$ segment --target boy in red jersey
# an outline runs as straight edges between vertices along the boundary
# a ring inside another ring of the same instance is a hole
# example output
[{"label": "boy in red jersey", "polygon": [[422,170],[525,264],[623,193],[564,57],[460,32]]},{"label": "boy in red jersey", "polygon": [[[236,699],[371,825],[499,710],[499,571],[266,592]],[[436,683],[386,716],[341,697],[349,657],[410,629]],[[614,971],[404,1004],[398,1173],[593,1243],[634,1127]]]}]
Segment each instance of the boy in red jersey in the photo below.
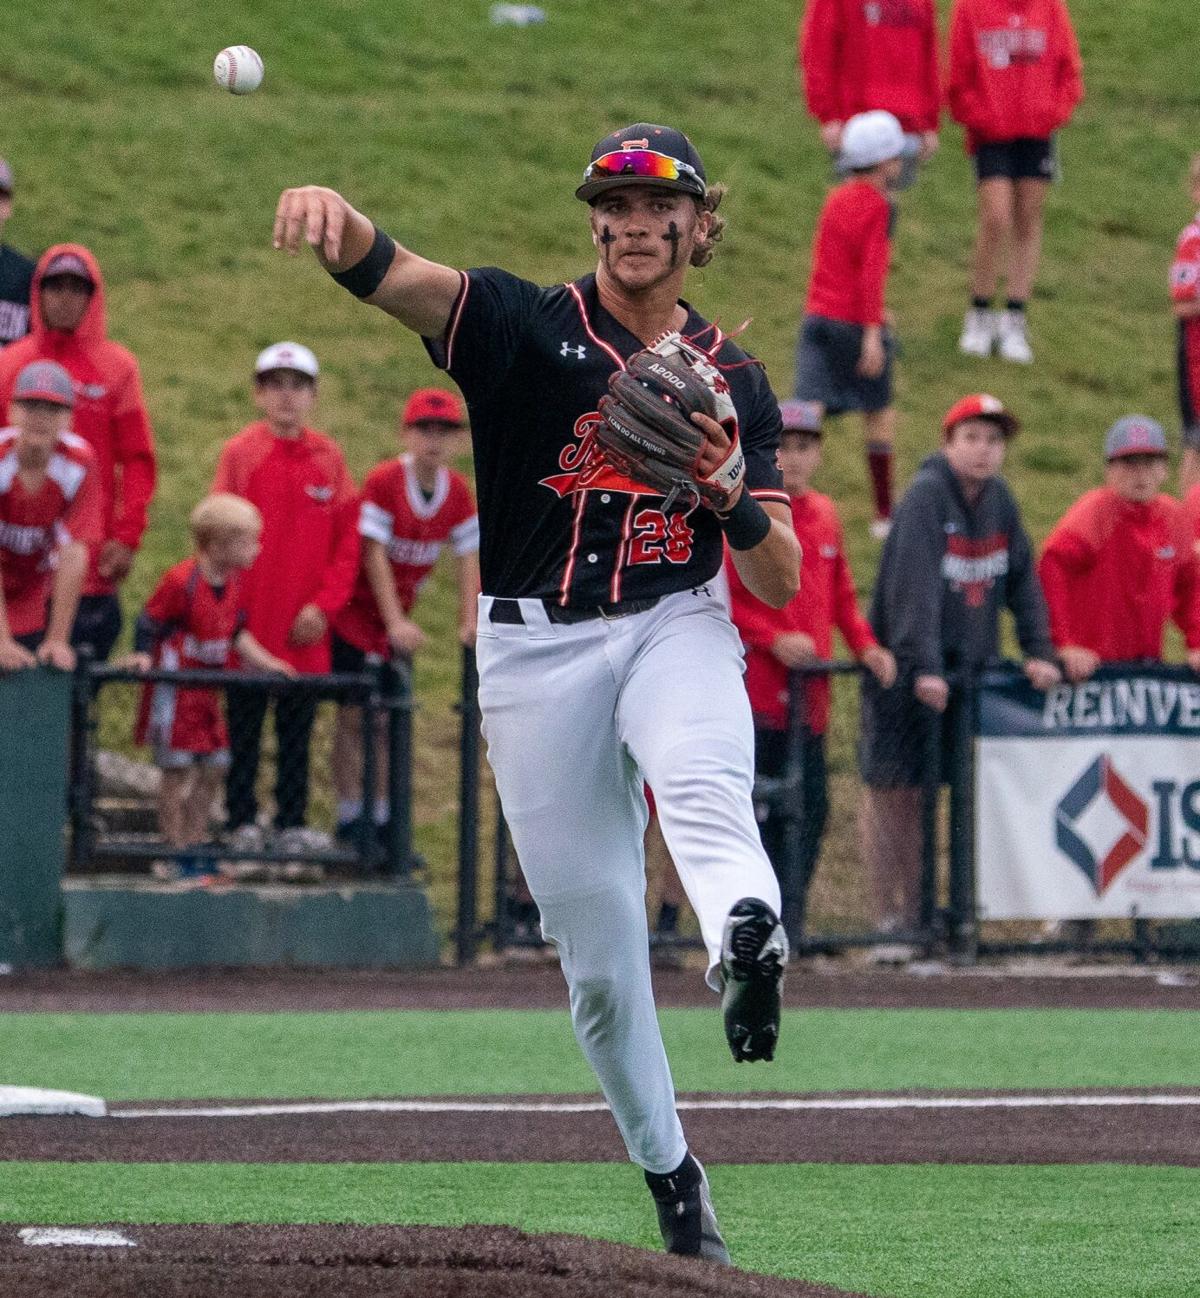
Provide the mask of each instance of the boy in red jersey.
[{"label": "boy in red jersey", "polygon": [[75,397],[71,428],[91,446],[96,458],[103,529],[92,550],[71,641],[76,648],[87,645],[98,660],[106,659],[119,634],[122,621],[117,589],[128,574],[147,523],[147,510],[157,480],[153,435],[143,397],[137,361],[128,350],[107,337],[104,282],[96,259],[85,246],[59,243],[40,257],[33,279],[30,334],[0,351],[0,419],[8,405],[17,371],[34,359],[54,360],[66,370],[74,383]]},{"label": "boy in red jersey", "polygon": [[[248,628],[263,646],[302,673],[327,673],[331,668],[329,622],[350,596],[358,566],[358,541],[355,527],[356,491],[340,449],[331,437],[305,424],[316,403],[318,363],[310,349],[286,341],[266,348],[255,361],[254,398],[265,418],[246,427],[223,447],[211,490],[241,495],[257,506],[263,518],[261,552],[243,580]],[[274,707],[278,759],[275,784],[277,846],[284,851],[306,851],[315,844],[305,824],[308,797],[310,741],[317,696],[293,691],[277,699]],[[227,780],[228,827],[235,845],[248,852],[262,847],[264,839],[258,824],[255,787],[268,695],[260,689],[238,687],[227,690],[231,760]]]},{"label": "boy in red jersey", "polygon": [[[1178,238],[1170,279],[1172,302],[1178,330],[1177,357],[1179,396],[1183,434],[1183,454],[1180,469],[1181,485],[1185,495],[1200,486],[1200,210]],[[1191,159],[1188,179],[1192,204],[1200,208],[1200,153]]]},{"label": "boy in red jersey", "polygon": [[10,408],[14,426],[0,433],[0,670],[12,671],[42,663],[66,671],[74,670],[76,656],[69,642],[88,562],[88,546],[100,543],[103,521],[96,458],[85,441],[69,431],[75,391],[69,374],[55,362],[35,361],[24,366],[16,375]]},{"label": "boy in red jersey", "polygon": [[[263,648],[246,627],[246,613],[242,601],[241,576],[258,555],[263,520],[254,505],[238,496],[226,493],[209,496],[198,504],[189,518],[195,554],[170,569],[163,576],[136,623],[134,651],[120,664],[142,672],[154,666],[172,670],[214,670],[228,667],[233,650],[252,668],[295,677],[295,668]],[[155,764],[162,772],[158,802],[159,828],[167,845],[179,853],[206,840],[209,813],[229,761],[229,741],[216,689],[186,688],[164,682],[145,687],[135,735],[138,744],[152,744]],[[178,875],[203,880],[218,876],[216,864],[182,856],[178,860]]]},{"label": "boy in red jersey", "polygon": [[[1048,185],[1057,175],[1055,133],[1069,121],[1083,94],[1080,54],[1064,0],[955,0],[951,18],[947,96],[952,116],[965,127],[967,151],[974,159],[977,182],[977,226],[972,272],[972,301],[966,315],[959,345],[963,354],[985,357],[997,346],[1003,360],[1028,364],[1034,360],[1026,330],[1026,303],[1031,293],[1041,251],[1044,204]],[[1007,304],[1003,311],[994,310],[992,304],[1005,251]]]},{"label": "boy in red jersey", "polygon": [[805,96],[810,113],[820,122],[821,138],[835,156],[841,148],[845,125],[854,115],[878,108],[892,113],[899,121],[906,135],[905,171],[897,187],[903,187],[915,179],[917,163],[927,160],[937,149],[941,102],[937,18],[934,0],[808,0],[800,26],[798,51]]},{"label": "boy in red jersey", "polygon": [[1147,416],[1133,415],[1117,420],[1105,438],[1106,485],[1085,493],[1065,514],[1046,541],[1038,568],[1050,613],[1052,637],[1068,678],[1076,682],[1088,679],[1102,662],[1161,658],[1163,633],[1168,620],[1173,620],[1185,636],[1188,666],[1200,673],[1200,563],[1193,549],[1191,530],[1181,504],[1161,491],[1168,473],[1167,441],[1162,427]]},{"label": "boy in red jersey", "polygon": [[[731,614],[746,649],[746,685],[755,719],[756,774],[777,777],[784,774],[788,747],[788,671],[831,656],[835,625],[852,653],[886,689],[895,681],[896,665],[891,652],[881,647],[860,609],[844,547],[842,531],[833,500],[811,489],[811,480],[821,461],[822,433],[818,409],[807,402],[785,401],[780,404],[783,424],[778,458],[803,554],[804,576],[798,595],[781,609],[773,609],[749,593],[727,558],[726,571],[731,593]],[[799,943],[803,932],[807,893],[816,865],[828,813],[825,736],[830,714],[829,676],[811,676],[806,687],[801,844],[794,876],[784,851],[786,820],[781,807],[773,804],[758,809],[762,841],[780,881],[783,903],[782,917],[790,942]]]},{"label": "boy in red jersey", "polygon": [[892,403],[892,342],[886,321],[885,288],[889,265],[893,208],[886,194],[900,176],[905,137],[899,121],[889,112],[874,111],[854,116],[843,131],[840,157],[853,177],[833,190],[825,202],[813,243],[811,280],[797,351],[795,398],[819,405],[821,416],[859,409],[863,413],[867,460],[875,507],[872,536],[886,538],[892,508],[893,468],[896,413]]},{"label": "boy in red jersey", "polygon": [[[333,620],[333,670],[360,673],[368,663],[378,663],[392,655],[410,658],[425,642],[425,634],[409,616],[420,590],[447,542],[456,556],[459,597],[459,636],[463,644],[474,644],[479,586],[479,530],[474,501],[467,480],[447,466],[465,422],[461,402],[453,392],[434,388],[413,392],[402,412],[400,435],[408,453],[380,464],[369,474],[363,489],[358,528],[362,541],[361,565],[353,596]],[[363,811],[361,716],[358,706],[343,705],[339,710],[334,743],[334,772],[338,803],[338,838],[350,842]],[[373,812],[374,821],[382,831],[389,817],[386,758],[381,734],[376,738],[380,748]]]}]

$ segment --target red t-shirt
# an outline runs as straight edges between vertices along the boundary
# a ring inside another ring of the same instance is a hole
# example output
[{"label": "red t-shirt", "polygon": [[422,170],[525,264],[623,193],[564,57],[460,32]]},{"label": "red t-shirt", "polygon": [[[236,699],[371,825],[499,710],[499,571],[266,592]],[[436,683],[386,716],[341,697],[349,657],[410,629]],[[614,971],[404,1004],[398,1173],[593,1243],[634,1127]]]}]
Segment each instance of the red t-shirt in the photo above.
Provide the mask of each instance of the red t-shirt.
[{"label": "red t-shirt", "polygon": [[297,439],[276,436],[264,420],[247,426],[223,447],[211,490],[231,492],[252,501],[264,516],[260,555],[243,580],[249,630],[264,647],[302,672],[323,673],[330,671],[329,634],[316,643],[302,647],[291,644],[288,638],[297,613],[308,603],[316,604],[330,621],[350,596],[358,567],[358,542],[355,521],[357,494],[339,446],[325,434],[304,427]]},{"label": "red t-shirt", "polygon": [[1145,504],[1126,501],[1107,486],[1088,492],[1067,511],[1047,540],[1038,566],[1050,614],[1054,646],[1080,646],[1091,650],[1106,662],[1161,657],[1164,627],[1170,618],[1181,628],[1189,648],[1200,648],[1200,567],[1182,506],[1164,494]]},{"label": "red t-shirt", "polygon": [[[835,626],[856,658],[877,641],[859,607],[844,544],[842,528],[832,499],[812,490],[790,500],[794,527],[803,554],[799,593],[780,610],[768,606],[747,591],[727,553],[726,568],[731,594],[731,615],[746,648],[745,682],[757,724],[766,728],[783,729],[787,726],[788,670],[770,650],[779,635],[800,632],[812,637],[819,658],[831,658]],[[813,733],[820,734],[827,728],[830,709],[829,676],[810,676],[806,692],[807,720]]]},{"label": "red t-shirt", "polygon": [[947,94],[951,115],[966,128],[967,151],[974,153],[981,143],[1047,137],[1067,123],[1083,96],[1082,66],[1074,30],[1063,0],[956,0],[951,16]]},{"label": "red t-shirt", "polygon": [[[417,595],[447,542],[459,557],[479,550],[479,526],[470,486],[459,473],[443,468],[439,469],[431,499],[426,500],[418,484],[409,455],[380,464],[369,474],[363,489],[358,526],[359,534],[386,547],[400,604],[406,613],[413,608]],[[357,582],[350,601],[334,618],[334,630],[346,641],[367,652],[387,656],[389,641],[364,567],[360,566]]]},{"label": "red t-shirt", "polygon": [[907,132],[937,130],[941,104],[937,20],[933,0],[809,0],[801,24],[798,42],[805,94],[810,113],[821,122],[845,121],[857,113],[879,109],[893,112]]},{"label": "red t-shirt", "polygon": [[812,253],[812,271],[806,306],[807,313],[862,325],[879,325],[883,322],[885,285],[889,267],[891,207],[883,193],[868,181],[853,179],[835,188],[826,199],[814,238]]},{"label": "red t-shirt", "polygon": [[0,570],[10,632],[14,637],[40,631],[46,626],[51,580],[59,547],[75,540],[94,547],[103,535],[103,504],[94,452],[82,438],[70,433],[62,434],[50,459],[43,482],[37,490],[29,492],[20,479],[16,445],[20,434],[14,427],[0,431]]},{"label": "red t-shirt", "polygon": [[[137,637],[140,648],[146,639],[152,643],[155,665],[172,670],[223,669],[229,666],[235,638],[246,623],[240,574],[231,573],[223,587],[214,587],[205,579],[195,558],[189,558],[167,570],[149,599],[138,622]],[[229,746],[217,689],[208,688],[183,688],[164,682],[144,687],[135,736],[136,742],[174,750],[199,753],[221,751]]]}]

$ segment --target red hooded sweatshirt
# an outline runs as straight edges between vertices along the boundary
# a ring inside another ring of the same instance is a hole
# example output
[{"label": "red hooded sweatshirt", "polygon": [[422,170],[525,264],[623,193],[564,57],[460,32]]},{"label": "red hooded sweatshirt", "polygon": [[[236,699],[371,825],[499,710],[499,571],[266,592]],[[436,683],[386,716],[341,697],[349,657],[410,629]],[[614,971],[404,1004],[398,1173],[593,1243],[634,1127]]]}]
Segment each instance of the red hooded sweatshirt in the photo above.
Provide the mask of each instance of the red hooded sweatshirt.
[{"label": "red hooded sweatshirt", "polygon": [[[835,625],[856,658],[878,641],[859,608],[852,576],[845,552],[841,525],[831,498],[810,490],[791,501],[794,528],[804,556],[800,592],[780,610],[767,605],[748,592],[727,554],[726,569],[731,595],[731,616],[746,649],[746,685],[757,726],[783,730],[787,725],[788,670],[770,650],[781,634],[803,632],[813,639],[819,658],[831,658]],[[810,677],[806,693],[808,723],[814,735],[825,733],[830,714],[830,685],[828,676]]]},{"label": "red hooded sweatshirt", "polygon": [[947,94],[951,115],[966,128],[967,151],[974,154],[981,143],[1047,137],[1067,123],[1083,96],[1081,59],[1071,21],[1062,0],[956,0],[951,16]]},{"label": "red hooded sweatshirt", "polygon": [[798,40],[799,61],[809,112],[821,122],[845,121],[857,113],[881,108],[894,114],[908,133],[937,130],[941,106],[937,21],[933,0],[810,0],[801,23]]},{"label": "red hooded sweatshirt", "polygon": [[[76,400],[72,415],[72,429],[90,444],[96,457],[102,501],[104,540],[114,539],[136,551],[147,524],[147,510],[156,483],[156,463],[152,430],[143,399],[140,376],[136,360],[128,350],[106,337],[104,281],[93,253],[79,244],[59,244],[48,249],[38,261],[31,290],[31,334],[0,351],[0,423],[7,422],[9,404],[17,373],[30,361],[48,359],[63,365],[74,381]],[[41,317],[40,283],[48,261],[62,253],[74,254],[88,265],[95,288],[79,327],[71,332],[47,329]],[[91,565],[83,589],[83,595],[110,594],[116,587],[96,572],[96,560],[100,546],[93,546]]]},{"label": "red hooded sweatshirt", "polygon": [[1174,620],[1184,634],[1189,649],[1200,648],[1200,562],[1192,549],[1192,535],[1180,503],[1164,494],[1145,504],[1125,500],[1108,486],[1089,491],[1070,508],[1047,539],[1038,568],[1050,613],[1052,637],[1055,647],[1078,646],[1093,650],[1104,662],[1161,658],[1163,634],[1168,619]]},{"label": "red hooded sweatshirt", "polygon": [[294,646],[288,638],[297,613],[308,603],[316,604],[331,622],[353,592],[359,561],[358,496],[341,451],[330,436],[306,427],[293,439],[275,435],[265,420],[249,425],[224,445],[211,490],[237,494],[253,502],[264,517],[260,554],[244,578],[243,593],[249,631],[263,646],[304,673],[324,673],[330,671],[330,639],[328,631],[316,644]]}]

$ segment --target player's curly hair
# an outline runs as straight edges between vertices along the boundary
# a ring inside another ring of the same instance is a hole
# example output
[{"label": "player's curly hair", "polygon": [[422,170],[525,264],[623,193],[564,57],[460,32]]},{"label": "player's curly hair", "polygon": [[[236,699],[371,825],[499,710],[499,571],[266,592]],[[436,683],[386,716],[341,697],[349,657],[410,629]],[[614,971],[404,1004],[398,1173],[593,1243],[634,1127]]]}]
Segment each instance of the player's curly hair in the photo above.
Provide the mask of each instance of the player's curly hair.
[{"label": "player's curly hair", "polygon": [[727,185],[718,183],[709,186],[705,198],[696,200],[698,209],[712,214],[712,220],[708,237],[702,241],[698,241],[692,252],[690,260],[691,266],[699,268],[707,265],[712,259],[716,245],[722,238],[727,222],[725,217],[718,214],[717,210],[727,191]]}]

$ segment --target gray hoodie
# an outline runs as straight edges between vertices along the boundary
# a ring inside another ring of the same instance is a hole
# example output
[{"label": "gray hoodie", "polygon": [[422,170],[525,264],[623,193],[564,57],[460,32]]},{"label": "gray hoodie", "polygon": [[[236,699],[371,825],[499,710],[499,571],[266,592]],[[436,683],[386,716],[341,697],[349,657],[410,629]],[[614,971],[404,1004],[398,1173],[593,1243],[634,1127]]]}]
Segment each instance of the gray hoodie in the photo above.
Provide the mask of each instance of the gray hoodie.
[{"label": "gray hoodie", "polygon": [[975,505],[969,504],[945,456],[940,452],[926,458],[895,511],[891,532],[884,548],[869,619],[880,641],[895,653],[903,672],[940,675],[957,667],[982,665],[999,657],[998,626],[1000,609],[1006,605],[1015,616],[1018,639],[1027,656],[1053,659],[1047,611],[1037,576],[1032,550],[1015,501],[1006,483],[998,476],[987,481]]}]

